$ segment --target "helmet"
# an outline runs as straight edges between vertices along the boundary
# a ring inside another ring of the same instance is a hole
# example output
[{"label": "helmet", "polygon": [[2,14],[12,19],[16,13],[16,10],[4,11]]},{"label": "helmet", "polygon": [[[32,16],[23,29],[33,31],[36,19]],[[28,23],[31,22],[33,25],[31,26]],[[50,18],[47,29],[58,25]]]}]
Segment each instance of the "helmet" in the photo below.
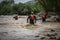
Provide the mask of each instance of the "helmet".
[{"label": "helmet", "polygon": [[33,14],[35,12],[32,11],[31,13]]}]

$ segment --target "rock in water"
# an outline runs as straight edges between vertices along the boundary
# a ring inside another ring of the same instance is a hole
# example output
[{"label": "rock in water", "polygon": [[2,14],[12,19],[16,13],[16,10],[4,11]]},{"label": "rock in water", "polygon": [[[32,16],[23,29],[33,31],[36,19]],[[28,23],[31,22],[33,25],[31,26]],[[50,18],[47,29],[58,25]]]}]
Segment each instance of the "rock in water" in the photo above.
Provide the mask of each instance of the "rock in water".
[{"label": "rock in water", "polygon": [[39,35],[38,35],[34,37],[39,37]]},{"label": "rock in water", "polygon": [[45,39],[45,37],[41,37],[40,39]]},{"label": "rock in water", "polygon": [[56,37],[54,36],[49,38],[50,39],[55,39],[56,40]]},{"label": "rock in water", "polygon": [[55,32],[55,30],[51,29],[51,32]]},{"label": "rock in water", "polygon": [[60,40],[60,38],[56,39],[59,40]]},{"label": "rock in water", "polygon": [[50,37],[52,35],[48,34],[46,36]]}]

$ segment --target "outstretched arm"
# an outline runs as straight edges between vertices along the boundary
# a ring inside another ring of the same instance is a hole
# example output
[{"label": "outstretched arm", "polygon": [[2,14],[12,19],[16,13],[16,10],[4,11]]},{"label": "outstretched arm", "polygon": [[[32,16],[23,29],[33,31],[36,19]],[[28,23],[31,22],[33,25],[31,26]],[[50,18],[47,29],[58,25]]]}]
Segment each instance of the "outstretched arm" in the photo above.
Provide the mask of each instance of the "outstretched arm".
[{"label": "outstretched arm", "polygon": [[28,20],[30,16],[28,16],[27,21],[28,24]]},{"label": "outstretched arm", "polygon": [[36,16],[34,16],[35,18],[35,24],[36,22]]}]

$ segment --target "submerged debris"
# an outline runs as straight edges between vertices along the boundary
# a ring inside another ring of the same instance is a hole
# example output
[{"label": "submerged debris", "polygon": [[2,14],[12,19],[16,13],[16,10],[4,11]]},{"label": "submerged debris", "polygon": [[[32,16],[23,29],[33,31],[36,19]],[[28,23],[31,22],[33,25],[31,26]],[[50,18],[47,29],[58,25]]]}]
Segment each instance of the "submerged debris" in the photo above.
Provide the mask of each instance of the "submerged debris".
[{"label": "submerged debris", "polygon": [[41,37],[40,39],[45,39],[45,37]]},{"label": "submerged debris", "polygon": [[55,30],[51,29],[51,32],[55,32]]},{"label": "submerged debris", "polygon": [[38,35],[34,37],[39,37],[39,35]]}]

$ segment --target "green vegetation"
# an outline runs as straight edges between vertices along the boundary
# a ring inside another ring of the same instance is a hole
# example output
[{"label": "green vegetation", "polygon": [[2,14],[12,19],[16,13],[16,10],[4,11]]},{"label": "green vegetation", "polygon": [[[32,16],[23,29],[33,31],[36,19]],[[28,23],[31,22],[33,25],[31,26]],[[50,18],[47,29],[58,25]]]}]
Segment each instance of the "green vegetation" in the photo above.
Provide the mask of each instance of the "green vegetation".
[{"label": "green vegetation", "polygon": [[35,0],[35,2],[34,3],[30,3],[28,2],[24,4],[22,3],[16,4],[15,5],[14,0],[10,1],[2,1],[0,4],[0,15],[3,15],[1,14],[6,15],[19,14],[24,14],[22,15],[29,14],[33,11],[35,13],[40,13],[38,12],[43,11],[50,12],[48,11],[53,12],[57,12],[55,13],[60,12],[60,0]]},{"label": "green vegetation", "polygon": [[58,12],[60,12],[60,0],[34,0],[37,1],[37,4],[41,5],[44,9],[46,11]]},{"label": "green vegetation", "polygon": [[23,4],[23,3],[16,4],[12,1],[7,1],[9,2],[5,1],[2,1],[0,4],[0,15],[8,15],[17,14],[21,14],[26,15],[24,14],[29,14],[33,11],[35,13],[39,13],[37,12],[43,11],[43,8],[35,3],[30,4],[32,3],[27,3]]}]

